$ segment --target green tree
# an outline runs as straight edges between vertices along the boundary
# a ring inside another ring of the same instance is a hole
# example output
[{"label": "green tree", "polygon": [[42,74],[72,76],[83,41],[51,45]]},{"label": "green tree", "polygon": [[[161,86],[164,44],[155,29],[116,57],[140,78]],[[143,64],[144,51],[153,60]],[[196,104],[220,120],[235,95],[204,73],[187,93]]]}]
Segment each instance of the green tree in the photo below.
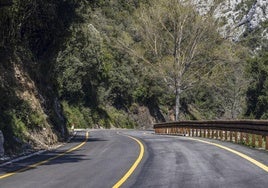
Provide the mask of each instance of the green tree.
[{"label": "green tree", "polygon": [[250,77],[250,82],[249,87],[246,94],[247,107],[245,115],[248,117],[260,119],[261,118],[267,118],[268,116],[268,62],[268,54],[267,52],[263,52],[259,57],[255,57],[249,60],[248,63],[247,72],[249,79]]},{"label": "green tree", "polygon": [[98,84],[101,79],[101,72],[103,71],[102,52],[102,38],[98,30],[91,24],[82,24],[78,27],[74,25],[72,35],[66,45],[65,50],[61,51],[58,55],[56,62],[56,70],[55,72],[59,86],[60,90],[60,95],[64,98],[72,101],[79,100],[77,101],[89,100],[88,103],[92,103],[94,106],[98,102],[96,97],[96,93]]}]

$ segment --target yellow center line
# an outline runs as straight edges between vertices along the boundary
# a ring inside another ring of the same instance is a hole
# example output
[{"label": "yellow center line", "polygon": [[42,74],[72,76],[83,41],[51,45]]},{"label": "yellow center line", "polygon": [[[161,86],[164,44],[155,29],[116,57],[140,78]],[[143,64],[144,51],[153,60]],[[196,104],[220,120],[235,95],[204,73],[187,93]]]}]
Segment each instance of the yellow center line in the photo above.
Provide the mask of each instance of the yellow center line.
[{"label": "yellow center line", "polygon": [[46,160],[35,163],[28,166],[24,168],[17,170],[13,172],[7,173],[3,175],[0,176],[0,179],[3,179],[9,177],[18,173],[23,172],[32,168],[34,168],[41,165],[49,162],[62,156],[74,151],[75,150],[79,149],[81,147],[87,142],[89,134],[90,133],[86,132],[86,137],[85,141],[74,147],[64,152],[57,155]]},{"label": "yellow center line", "polygon": [[242,153],[227,147],[222,145],[211,142],[206,141],[194,138],[188,138],[190,137],[186,138],[189,139],[197,141],[211,145],[213,145],[222,149],[226,150],[239,156],[250,162],[267,172],[268,172],[268,166],[248,156]]},{"label": "yellow center line", "polygon": [[138,157],[131,167],[127,172],[113,187],[114,188],[118,188],[130,177],[137,167],[141,161],[144,155],[144,147],[142,143],[137,139],[133,137],[126,135],[124,135],[134,140],[139,144],[140,148],[140,152]]}]

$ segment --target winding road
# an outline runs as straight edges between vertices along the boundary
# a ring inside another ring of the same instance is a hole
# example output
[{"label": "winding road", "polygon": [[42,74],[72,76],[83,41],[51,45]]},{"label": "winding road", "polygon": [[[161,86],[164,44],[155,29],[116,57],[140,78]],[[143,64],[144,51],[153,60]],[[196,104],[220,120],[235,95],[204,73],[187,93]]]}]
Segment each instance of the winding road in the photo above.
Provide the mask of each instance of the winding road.
[{"label": "winding road", "polygon": [[[62,187],[66,188],[117,187],[160,187],[205,188],[209,187],[214,188],[220,187],[237,188],[253,188],[257,187],[268,188],[268,167],[268,152],[226,142],[222,142],[214,140],[196,140],[188,137],[156,135],[149,131],[119,130],[85,130],[79,131],[72,141],[54,151],[49,151],[33,157],[1,167],[0,168],[0,188],[58,188]],[[243,153],[243,157],[240,156],[236,153]],[[231,151],[227,150],[228,147]]]}]

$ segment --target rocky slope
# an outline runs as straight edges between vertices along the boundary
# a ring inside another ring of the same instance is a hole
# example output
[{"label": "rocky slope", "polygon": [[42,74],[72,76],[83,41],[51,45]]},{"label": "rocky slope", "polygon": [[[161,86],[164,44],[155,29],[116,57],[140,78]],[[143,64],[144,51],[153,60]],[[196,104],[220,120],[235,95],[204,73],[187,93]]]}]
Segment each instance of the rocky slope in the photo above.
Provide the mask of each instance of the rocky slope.
[{"label": "rocky slope", "polygon": [[201,14],[207,13],[211,11],[214,17],[220,21],[222,25],[220,29],[221,32],[224,37],[232,38],[235,41],[239,41],[244,37],[247,32],[251,32],[255,30],[259,30],[259,34],[261,38],[268,39],[268,31],[267,27],[268,15],[268,0],[192,0]]}]

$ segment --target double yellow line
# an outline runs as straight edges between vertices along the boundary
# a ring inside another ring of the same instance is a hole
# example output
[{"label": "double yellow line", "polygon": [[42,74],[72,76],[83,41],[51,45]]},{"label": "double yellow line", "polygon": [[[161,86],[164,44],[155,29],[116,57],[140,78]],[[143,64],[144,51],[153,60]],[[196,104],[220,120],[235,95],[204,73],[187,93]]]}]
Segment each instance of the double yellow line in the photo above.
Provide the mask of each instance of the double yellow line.
[{"label": "double yellow line", "polygon": [[44,164],[49,162],[62,156],[74,151],[75,150],[79,149],[81,147],[87,142],[89,135],[88,131],[87,133],[86,131],[86,137],[85,141],[78,145],[66,151],[55,156],[43,161],[36,163],[30,165],[26,167],[13,172],[7,173],[3,175],[0,175],[0,179],[3,179],[9,177],[18,173],[23,172],[27,170],[31,169]]}]

